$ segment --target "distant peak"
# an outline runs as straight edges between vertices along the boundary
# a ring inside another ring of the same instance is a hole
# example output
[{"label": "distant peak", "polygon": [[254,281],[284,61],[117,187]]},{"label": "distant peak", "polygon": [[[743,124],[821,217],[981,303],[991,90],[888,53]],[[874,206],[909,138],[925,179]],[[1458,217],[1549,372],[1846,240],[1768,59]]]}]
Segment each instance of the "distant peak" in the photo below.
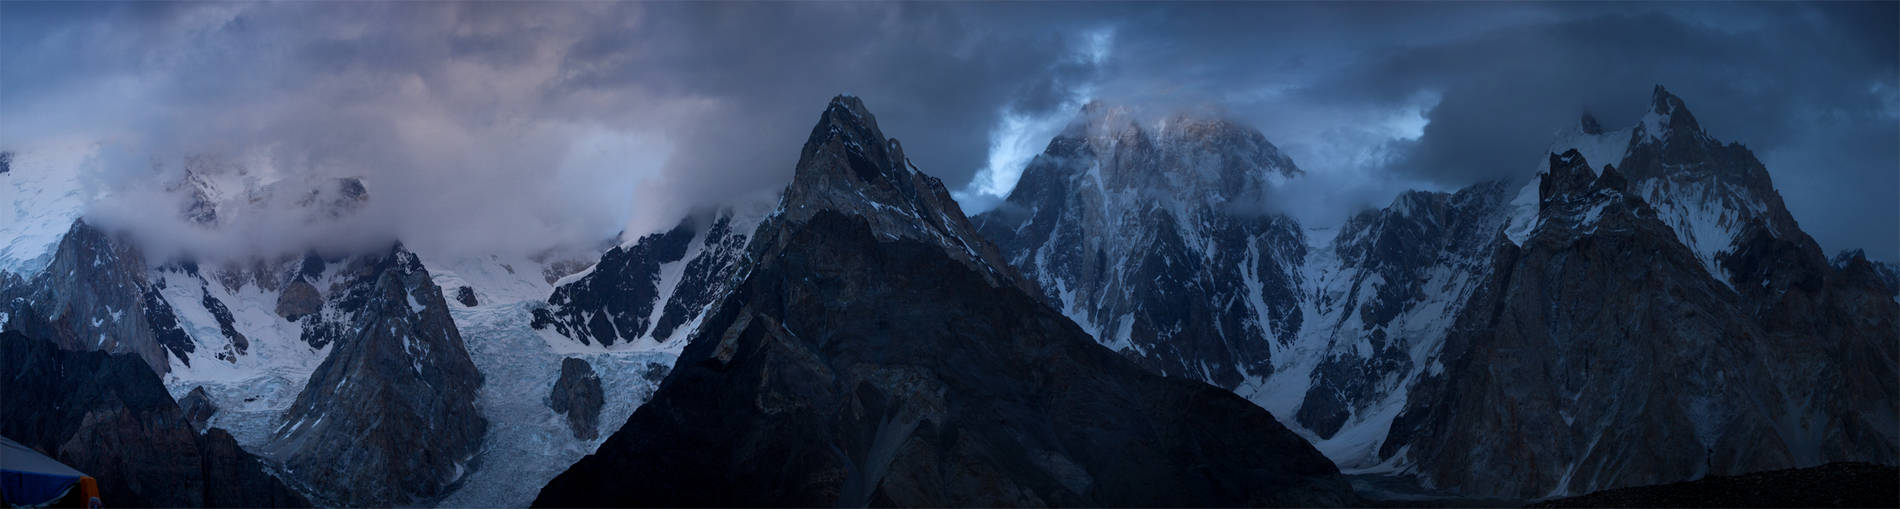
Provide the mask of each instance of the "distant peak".
[{"label": "distant peak", "polygon": [[1066,128],[1064,135],[1073,137],[1090,138],[1112,138],[1126,134],[1135,134],[1143,132],[1130,109],[1124,105],[1098,99],[1085,104]]},{"label": "distant peak", "polygon": [[1706,138],[1706,136],[1682,99],[1672,94],[1659,84],[1653,90],[1649,110],[1643,117],[1638,127],[1641,131],[1641,139],[1647,141],[1658,141],[1684,135],[1690,139]]},{"label": "distant peak", "polygon": [[1846,265],[1848,263],[1857,259],[1863,260],[1867,259],[1864,249],[1860,248],[1850,248],[1839,251],[1834,257],[1832,261],[1838,266]]},{"label": "distant peak", "polygon": [[1603,134],[1604,130],[1592,113],[1586,111],[1581,115],[1580,126],[1583,133],[1591,135],[1598,135]]},{"label": "distant peak", "polygon": [[1539,198],[1541,203],[1563,195],[1589,191],[1597,177],[1584,156],[1577,149],[1570,149],[1561,154],[1549,154],[1549,172],[1543,175],[1539,184]]},{"label": "distant peak", "polygon": [[828,110],[840,110],[855,116],[869,116],[868,112],[861,99],[855,96],[847,94],[840,94],[832,98],[828,106]]},{"label": "distant peak", "polygon": [[1663,108],[1672,102],[1680,103],[1680,99],[1667,91],[1663,85],[1657,83],[1652,90],[1652,101],[1653,111],[1667,115],[1668,111]]}]

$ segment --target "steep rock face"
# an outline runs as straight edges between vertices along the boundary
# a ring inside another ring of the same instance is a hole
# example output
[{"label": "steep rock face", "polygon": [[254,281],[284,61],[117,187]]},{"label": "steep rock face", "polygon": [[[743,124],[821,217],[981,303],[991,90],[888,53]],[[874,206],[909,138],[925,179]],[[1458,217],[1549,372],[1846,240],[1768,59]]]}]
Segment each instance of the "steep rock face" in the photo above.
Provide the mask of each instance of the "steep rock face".
[{"label": "steep rock face", "polygon": [[600,378],[589,363],[579,358],[569,357],[562,360],[560,374],[549,396],[549,406],[556,412],[564,415],[577,438],[590,440],[598,437],[598,422],[604,396]]},{"label": "steep rock face", "polygon": [[1306,255],[1303,234],[1292,218],[1268,213],[1264,199],[1273,187],[1302,172],[1257,131],[1225,120],[1178,115],[1147,127],[1123,109],[1094,102],[1027,167],[1005,204],[976,218],[983,235],[996,242],[1011,264],[1039,286],[1045,298],[1104,344],[1156,372],[1199,380],[1230,389],[1273,374],[1273,352],[1291,341],[1301,327],[1299,267]]},{"label": "steep rock face", "polygon": [[449,314],[447,301],[416,257],[398,245],[385,256],[359,258],[345,269],[345,289],[329,297],[323,312],[308,319],[322,320],[325,330],[334,331],[332,351],[314,371],[272,439],[272,456],[282,460],[284,471],[328,505],[404,505],[422,503],[439,495],[466,472],[464,464],[479,448],[487,422],[475,406],[476,390],[483,382]]},{"label": "steep rock face", "polygon": [[312,314],[321,309],[323,301],[321,295],[313,284],[303,277],[298,277],[288,284],[276,302],[275,312],[280,316],[288,320],[295,321],[303,316]]},{"label": "steep rock face", "polygon": [[1900,309],[1870,263],[1850,263],[1840,271],[1831,267],[1816,243],[1799,229],[1777,231],[1758,218],[1746,226],[1733,250],[1718,257],[1743,301],[1741,309],[1762,327],[1773,348],[1770,378],[1791,402],[1781,423],[1784,439],[1794,443],[1795,463],[1778,466],[1811,466],[1828,461],[1865,461],[1900,464]]},{"label": "steep rock face", "polygon": [[218,410],[215,404],[211,401],[207,392],[201,386],[194,389],[177,402],[183,412],[187,420],[195,430],[205,430],[209,420]]},{"label": "steep rock face", "polygon": [[592,269],[559,281],[546,307],[534,310],[533,328],[550,330],[584,344],[604,347],[682,349],[683,334],[705,314],[713,299],[731,286],[733,276],[745,262],[744,248],[760,218],[760,204],[741,204],[692,214],[671,230],[646,236],[609,249]]},{"label": "steep rock face", "polygon": [[[1285,378],[1274,378],[1252,395],[1256,401],[1294,400],[1300,402],[1292,417],[1322,440],[1322,448],[1343,464],[1368,460],[1412,386],[1419,378],[1443,367],[1436,361],[1443,347],[1445,331],[1489,269],[1491,249],[1505,217],[1500,213],[1511,189],[1499,181],[1475,185],[1455,193],[1406,192],[1384,209],[1361,212],[1342,225],[1327,249],[1317,250],[1307,263],[1308,318],[1301,333],[1301,343],[1322,348],[1308,372],[1296,361]],[[1279,393],[1305,386],[1305,393],[1290,399]]]},{"label": "steep rock face", "polygon": [[199,436],[184,411],[175,404],[149,366],[137,356],[90,351],[70,351],[11,329],[0,335],[0,405],[0,432],[97,478],[104,502],[114,506],[201,507],[254,507],[307,506],[307,502],[266,472],[257,458],[239,449],[228,433],[214,428]]},{"label": "steep rock face", "polygon": [[964,219],[939,182],[912,169],[856,98],[835,98],[813,132],[779,211],[761,227],[750,248],[752,265],[696,332],[660,391],[600,448],[544,488],[537,505],[1148,505],[1335,504],[1354,500],[1331,464],[1264,412],[1230,393],[1190,381],[1157,377],[1097,345],[1083,331],[1041,301]]},{"label": "steep rock face", "polygon": [[[1446,341],[1443,371],[1421,380],[1381,449],[1381,456],[1407,455],[1415,470],[1438,485],[1523,497],[1582,492],[1847,459],[1894,461],[1894,441],[1872,426],[1893,421],[1893,341],[1875,345],[1860,337],[1794,336],[1757,320],[1748,300],[1711,276],[1695,251],[1681,242],[1662,214],[1629,189],[1633,185],[1611,166],[1596,175],[1578,151],[1553,156],[1540,184],[1538,225],[1521,244],[1499,240],[1491,273],[1461,312]],[[1891,335],[1894,310],[1861,309],[1848,322],[1884,324]]]},{"label": "steep rock face", "polygon": [[12,283],[0,288],[0,308],[13,317],[36,313],[49,327],[23,331],[53,341],[68,350],[93,350],[138,355],[155,373],[166,374],[173,359],[185,362],[197,346],[178,325],[170,303],[159,293],[163,286],[148,279],[146,261],[137,248],[83,221],[76,221],[60,241],[49,265],[30,280],[12,279]]}]

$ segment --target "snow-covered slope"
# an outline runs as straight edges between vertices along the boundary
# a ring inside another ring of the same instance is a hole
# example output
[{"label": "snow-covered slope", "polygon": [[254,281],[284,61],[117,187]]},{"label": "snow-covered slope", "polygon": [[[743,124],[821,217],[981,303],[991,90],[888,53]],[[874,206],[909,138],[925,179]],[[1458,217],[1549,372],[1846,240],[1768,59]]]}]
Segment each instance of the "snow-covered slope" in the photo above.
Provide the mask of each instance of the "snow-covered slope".
[{"label": "snow-covered slope", "polygon": [[[543,306],[554,287],[546,278],[548,266],[562,265],[569,257],[519,258],[492,257],[437,259],[424,257],[438,286],[451,295],[468,286],[476,297],[474,307],[450,300],[450,312],[485,382],[479,393],[479,406],[491,424],[460,486],[436,503],[443,507],[525,507],[533,500],[534,489],[601,445],[606,433],[617,427],[650,396],[678,353],[662,349],[583,350],[564,338],[551,340],[529,326],[533,311]],[[584,358],[600,375],[606,398],[600,413],[601,439],[577,439],[567,424],[548,404],[549,395],[565,357]]]},{"label": "snow-covered slope", "polygon": [[1417,379],[1444,369],[1439,359],[1450,324],[1488,270],[1491,247],[1504,220],[1503,205],[1511,188],[1500,182],[1478,184],[1455,193],[1407,192],[1384,209],[1367,211],[1350,218],[1330,239],[1312,248],[1303,268],[1301,312],[1307,317],[1293,351],[1269,378],[1235,389],[1303,432],[1319,449],[1348,471],[1381,471],[1393,468],[1377,452]]},{"label": "snow-covered slope", "polygon": [[85,183],[86,170],[96,161],[97,146],[81,143],[68,143],[13,152],[9,171],[0,175],[0,272],[12,272],[24,279],[30,278],[49,263],[60,240],[85,210],[91,195]]},{"label": "snow-covered slope", "polygon": [[[210,426],[226,429],[248,450],[263,451],[288,410],[332,345],[317,348],[302,340],[303,326],[279,316],[275,311],[282,289],[271,289],[250,280],[233,289],[213,278],[206,278],[197,266],[169,265],[152,270],[152,277],[163,284],[162,292],[197,347],[189,364],[178,362],[164,380],[175,399],[201,386],[220,410],[211,417]],[[325,289],[336,283],[339,264],[328,264],[313,283]],[[224,332],[227,328],[243,337],[246,347],[240,351],[234,347],[233,339]]]}]

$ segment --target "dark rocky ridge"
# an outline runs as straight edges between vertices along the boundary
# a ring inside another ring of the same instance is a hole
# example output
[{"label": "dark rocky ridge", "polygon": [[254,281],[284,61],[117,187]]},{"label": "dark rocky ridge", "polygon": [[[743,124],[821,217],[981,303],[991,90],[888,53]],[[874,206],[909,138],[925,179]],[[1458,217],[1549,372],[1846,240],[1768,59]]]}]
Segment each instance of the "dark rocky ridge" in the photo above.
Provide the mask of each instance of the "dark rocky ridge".
[{"label": "dark rocky ridge", "polygon": [[808,142],[779,214],[760,227],[750,249],[754,263],[697,332],[659,392],[598,450],[543,488],[537,506],[659,505],[1336,505],[1356,500],[1331,463],[1257,407],[1227,392],[1190,381],[1157,377],[1095,344],[1081,329],[1042,302],[970,227],[936,180],[913,171],[855,98],[834,99]]},{"label": "dark rocky ridge", "polygon": [[324,343],[334,342],[331,352],[316,369],[273,438],[271,456],[282,460],[284,473],[326,504],[353,506],[419,504],[441,495],[466,472],[464,463],[479,449],[487,424],[474,402],[482,380],[449,314],[446,300],[416,256],[397,244],[386,255],[357,258],[343,269],[346,275],[325,304],[325,311],[306,317],[306,334],[313,328],[325,331]]},{"label": "dark rocky ridge", "polygon": [[666,232],[645,236],[630,245],[617,246],[604,253],[593,271],[572,283],[558,287],[548,299],[548,307],[534,311],[534,328],[554,327],[557,332],[586,344],[612,345],[623,338],[636,338],[645,334],[652,325],[650,316],[662,289],[658,287],[661,265],[678,261],[685,257],[696,234],[689,220]]},{"label": "dark rocky ridge", "polygon": [[214,428],[201,435],[193,429],[191,419],[170,397],[158,377],[142,359],[128,354],[66,350],[11,329],[0,335],[0,431],[1,433],[98,479],[102,501],[112,507],[308,507],[308,502],[266,472],[257,458],[241,450],[228,432]]},{"label": "dark rocky ridge", "polygon": [[599,377],[588,362],[581,358],[570,357],[562,359],[561,372],[550,393],[548,403],[551,409],[563,415],[577,438],[591,440],[598,437],[599,415],[604,402],[604,392]]},{"label": "dark rocky ridge", "polygon": [[1842,462],[1807,468],[1777,470],[1733,476],[1714,476],[1697,480],[1660,485],[1607,490],[1586,495],[1540,502],[1530,507],[1860,507],[1873,508],[1900,507],[1900,469],[1893,466]]},{"label": "dark rocky ridge", "polygon": [[[1845,312],[1822,306],[1809,309],[1851,325],[1796,333],[1752,313],[1749,299],[1715,280],[1646,202],[1627,191],[1628,182],[1611,166],[1596,176],[1576,150],[1553,157],[1540,187],[1540,225],[1522,247],[1499,240],[1492,274],[1461,313],[1447,340],[1444,373],[1423,380],[1380,451],[1387,458],[1407,448],[1418,470],[1437,484],[1471,490],[1479,486],[1500,488],[1494,494],[1528,497],[1772,469],[1827,460],[1895,461],[1894,442],[1880,430],[1894,430],[1894,307],[1889,299],[1853,298],[1859,308]],[[1783,417],[1811,414],[1819,421],[1790,423]]]},{"label": "dark rocky ridge", "polygon": [[[608,249],[593,271],[555,289],[547,307],[534,311],[533,327],[551,330],[585,344],[626,344],[644,336],[663,344],[678,335],[685,326],[704,314],[715,299],[729,289],[746,261],[745,247],[756,225],[756,219],[743,216],[736,206],[694,212],[668,232],[644,236],[633,243]],[[662,287],[661,272],[665,265],[685,263],[672,287]]]},{"label": "dark rocky ridge", "polygon": [[222,336],[227,340],[226,349],[215,354],[218,359],[228,362],[234,362],[238,356],[245,354],[249,347],[249,339],[235,328],[235,319],[227,307],[209,292],[204,292],[200,303],[214,318],[217,322]]}]

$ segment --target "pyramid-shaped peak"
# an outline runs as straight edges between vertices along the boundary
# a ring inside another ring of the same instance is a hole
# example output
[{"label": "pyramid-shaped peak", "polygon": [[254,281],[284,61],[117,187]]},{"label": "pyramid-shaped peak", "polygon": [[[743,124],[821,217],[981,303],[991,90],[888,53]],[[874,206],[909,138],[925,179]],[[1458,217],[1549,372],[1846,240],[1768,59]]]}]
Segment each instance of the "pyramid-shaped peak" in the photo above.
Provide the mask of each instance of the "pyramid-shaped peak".
[{"label": "pyramid-shaped peak", "polygon": [[1659,84],[1653,89],[1651,103],[1639,125],[1641,140],[1659,140],[1683,136],[1687,139],[1700,139],[1706,136],[1682,99],[1669,92]]},{"label": "pyramid-shaped peak", "polygon": [[832,98],[827,108],[827,116],[835,112],[842,115],[841,120],[851,121],[852,120],[865,122],[875,129],[875,119],[870,113],[861,99],[853,95],[841,94]]},{"label": "pyramid-shaped peak", "polygon": [[1658,84],[1654,86],[1652,93],[1652,111],[1659,114],[1669,114],[1676,106],[1680,106],[1682,103],[1681,99],[1667,91],[1663,85]]},{"label": "pyramid-shaped peak", "polygon": [[[918,170],[904,155],[903,147],[897,140],[885,138],[861,100],[851,96],[835,96],[816,124],[797,164],[792,181],[783,194],[772,222],[788,225],[807,223],[821,214],[834,213],[864,221],[875,234],[886,240],[905,238],[936,244],[950,252],[952,257],[967,262],[989,274],[997,284],[1024,284],[1010,271],[992,246],[982,240],[941,181]],[[776,236],[769,225],[761,228],[761,239]]]},{"label": "pyramid-shaped peak", "polygon": [[[814,127],[802,151],[795,176],[795,182],[817,179],[826,180],[819,173],[846,173],[865,183],[885,179],[888,174],[905,170],[908,166],[896,141],[885,138],[878,126],[874,116],[858,97],[847,95],[840,95],[833,98]],[[832,164],[828,161],[836,161],[844,164]]]}]

